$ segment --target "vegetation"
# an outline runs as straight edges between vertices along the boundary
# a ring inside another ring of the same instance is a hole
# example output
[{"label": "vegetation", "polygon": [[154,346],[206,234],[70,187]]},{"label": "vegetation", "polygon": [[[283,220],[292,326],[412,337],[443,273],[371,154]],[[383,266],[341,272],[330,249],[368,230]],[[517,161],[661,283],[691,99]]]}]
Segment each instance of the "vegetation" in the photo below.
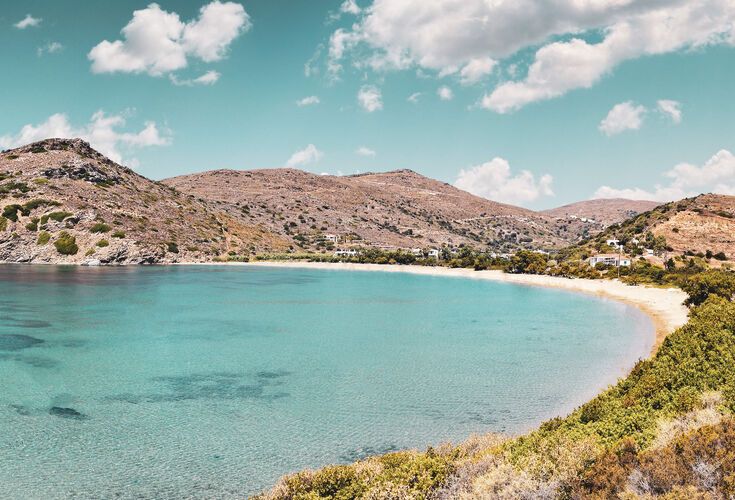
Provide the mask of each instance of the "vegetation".
[{"label": "vegetation", "polygon": [[684,281],[682,288],[689,296],[686,302],[689,305],[701,305],[709,296],[714,295],[730,300],[735,296],[735,273],[722,270],[709,270],[704,272],[696,274]]},{"label": "vegetation", "polygon": [[115,230],[112,234],[111,236],[114,238],[116,238],[120,239],[125,238],[126,235],[124,231],[119,230]]},{"label": "vegetation", "polygon": [[8,223],[8,219],[3,216],[0,216],[0,231],[5,231],[7,228]]},{"label": "vegetation", "polygon": [[59,236],[54,243],[54,245],[58,253],[64,255],[75,255],[79,249],[76,243],[76,238],[65,231],[62,231]]},{"label": "vegetation", "polygon": [[111,230],[111,226],[103,222],[97,222],[90,228],[90,232],[95,233],[106,233],[110,231]]},{"label": "vegetation", "polygon": [[50,233],[46,232],[47,231],[43,231],[39,233],[37,240],[37,245],[45,245],[49,242],[51,237]]},{"label": "vegetation", "polygon": [[109,246],[109,241],[105,239],[100,239],[96,244],[97,247],[105,247]]},{"label": "vegetation", "polygon": [[48,222],[49,219],[57,222],[61,222],[65,219],[73,215],[72,213],[64,211],[57,211],[49,214],[43,215],[41,218],[41,224],[44,225]]}]

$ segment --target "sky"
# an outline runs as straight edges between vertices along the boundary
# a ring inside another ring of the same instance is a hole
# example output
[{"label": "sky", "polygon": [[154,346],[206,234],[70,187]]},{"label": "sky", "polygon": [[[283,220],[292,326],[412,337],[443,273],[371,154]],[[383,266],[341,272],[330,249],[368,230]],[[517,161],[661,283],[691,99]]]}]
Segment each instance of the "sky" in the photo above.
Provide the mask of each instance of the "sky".
[{"label": "sky", "polygon": [[256,0],[238,2],[178,1],[81,1],[27,0],[6,4],[0,12],[0,65],[0,148],[9,148],[48,137],[83,137],[103,153],[153,179],[219,168],[245,169],[289,167],[336,175],[408,168],[493,200],[540,209],[596,197],[621,197],[667,201],[704,192],[735,193],[735,3],[731,0]]}]

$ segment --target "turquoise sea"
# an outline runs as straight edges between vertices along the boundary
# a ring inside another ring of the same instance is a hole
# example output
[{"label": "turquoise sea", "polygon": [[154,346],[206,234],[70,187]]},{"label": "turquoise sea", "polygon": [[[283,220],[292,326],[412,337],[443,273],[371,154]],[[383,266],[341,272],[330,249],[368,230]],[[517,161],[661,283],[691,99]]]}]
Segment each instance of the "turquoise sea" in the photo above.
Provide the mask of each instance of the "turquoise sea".
[{"label": "turquoise sea", "polygon": [[491,431],[517,433],[574,408],[622,375],[650,351],[654,326],[641,311],[620,303],[575,293],[476,280],[394,273],[216,266],[95,268],[0,265],[0,497],[15,499],[96,498],[241,498],[273,484],[284,473],[398,449],[462,440],[472,433]]}]

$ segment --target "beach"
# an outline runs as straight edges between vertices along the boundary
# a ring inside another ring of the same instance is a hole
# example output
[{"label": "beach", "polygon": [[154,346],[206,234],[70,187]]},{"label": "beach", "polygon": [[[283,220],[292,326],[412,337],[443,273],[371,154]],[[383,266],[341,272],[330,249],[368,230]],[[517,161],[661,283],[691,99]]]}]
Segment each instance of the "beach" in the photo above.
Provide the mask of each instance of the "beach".
[{"label": "beach", "polygon": [[637,307],[651,317],[655,328],[655,340],[651,355],[655,352],[667,336],[688,321],[688,309],[683,304],[687,296],[682,290],[675,288],[659,288],[640,285],[634,286],[625,284],[617,280],[594,280],[578,278],[567,278],[542,275],[510,274],[497,270],[476,271],[471,269],[462,269],[408,265],[396,265],[312,262],[294,261],[261,261],[263,262],[229,263],[225,265],[255,266],[260,267],[264,266],[288,268],[303,268],[357,271],[400,272],[424,275],[488,280],[523,285],[562,289],[614,299]]}]

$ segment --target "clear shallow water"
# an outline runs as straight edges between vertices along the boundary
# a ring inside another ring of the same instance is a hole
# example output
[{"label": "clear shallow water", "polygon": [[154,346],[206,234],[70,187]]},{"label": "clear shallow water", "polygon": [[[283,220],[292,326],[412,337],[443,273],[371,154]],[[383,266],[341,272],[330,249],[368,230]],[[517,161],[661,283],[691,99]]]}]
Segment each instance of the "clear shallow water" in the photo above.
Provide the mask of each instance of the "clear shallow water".
[{"label": "clear shallow water", "polygon": [[484,281],[386,273],[234,267],[99,268],[0,266],[0,482],[3,498],[237,498],[272,485],[282,474],[303,468],[354,460],[373,453],[463,439],[473,432],[519,432],[575,407],[618,378],[652,347],[651,320],[631,306],[579,294]]}]

